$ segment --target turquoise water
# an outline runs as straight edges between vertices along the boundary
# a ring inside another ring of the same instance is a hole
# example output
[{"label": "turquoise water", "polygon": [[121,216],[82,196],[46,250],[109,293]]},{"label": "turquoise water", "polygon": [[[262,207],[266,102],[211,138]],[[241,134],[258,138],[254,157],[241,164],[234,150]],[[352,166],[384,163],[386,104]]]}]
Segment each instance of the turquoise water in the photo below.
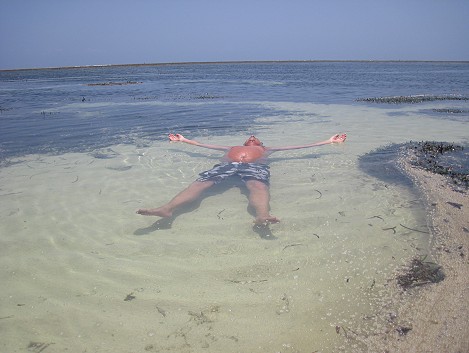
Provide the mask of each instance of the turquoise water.
[{"label": "turquoise water", "polygon": [[[184,352],[332,352],[366,351],[369,338],[383,331],[386,318],[400,302],[390,288],[394,273],[414,256],[431,254],[432,233],[428,226],[423,199],[397,171],[389,167],[389,156],[364,159],[369,164],[364,168],[363,156],[381,147],[410,141],[439,140],[468,144],[468,100],[446,100],[407,104],[378,104],[357,102],[356,98],[428,94],[468,96],[468,64],[452,63],[271,63],[97,68],[1,72],[1,161],[0,176],[0,282],[0,344],[3,351]],[[197,203],[182,209],[174,219],[166,220],[134,214],[138,208],[160,206],[220,159],[220,152],[167,142],[167,132],[179,132],[197,140],[217,144],[237,145],[254,132],[268,147],[322,141],[339,132],[348,132],[346,144],[275,153],[271,157],[271,213],[282,220],[268,229],[274,240],[264,240],[251,224],[253,219],[247,209],[246,191],[240,183],[228,183],[212,189]],[[92,83],[130,83],[136,84],[88,86]],[[441,113],[450,107],[463,113]]]}]

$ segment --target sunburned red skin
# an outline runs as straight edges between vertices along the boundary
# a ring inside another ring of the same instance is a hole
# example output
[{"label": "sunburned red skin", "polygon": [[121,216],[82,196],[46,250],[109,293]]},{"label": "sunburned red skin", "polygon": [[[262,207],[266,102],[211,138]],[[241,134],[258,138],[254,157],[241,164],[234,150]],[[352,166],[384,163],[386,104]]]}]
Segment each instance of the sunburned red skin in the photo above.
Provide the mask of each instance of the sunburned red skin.
[{"label": "sunburned red skin", "polygon": [[254,136],[250,136],[245,142],[242,146],[234,146],[230,148],[224,157],[225,161],[232,162],[251,163],[263,158],[266,157],[266,148],[262,146],[261,141]]},{"label": "sunburned red skin", "polygon": [[226,155],[224,159],[230,162],[252,163],[264,157],[265,157],[265,148],[261,146],[235,146],[230,148]]}]

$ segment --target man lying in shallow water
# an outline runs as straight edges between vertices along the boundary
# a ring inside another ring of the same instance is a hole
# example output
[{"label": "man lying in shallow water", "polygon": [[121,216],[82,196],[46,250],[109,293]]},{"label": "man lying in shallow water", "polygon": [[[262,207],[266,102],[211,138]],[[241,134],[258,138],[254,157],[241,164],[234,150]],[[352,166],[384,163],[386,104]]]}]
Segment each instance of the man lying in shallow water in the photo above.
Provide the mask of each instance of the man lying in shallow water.
[{"label": "man lying in shallow water", "polygon": [[143,215],[165,217],[171,217],[174,210],[197,199],[205,190],[231,176],[236,175],[244,182],[249,192],[249,204],[254,210],[256,218],[254,223],[259,224],[276,223],[280,221],[277,217],[270,215],[269,208],[270,197],[269,190],[269,180],[270,176],[269,167],[265,164],[268,156],[274,152],[288,150],[299,149],[344,142],[347,134],[335,135],[325,141],[302,145],[278,147],[264,147],[261,141],[254,136],[250,136],[242,146],[227,146],[206,144],[185,138],[180,134],[169,134],[170,141],[182,142],[200,147],[225,151],[222,163],[215,165],[212,169],[199,174],[199,178],[188,187],[177,195],[169,202],[161,207],[148,209],[139,209],[137,213]]}]

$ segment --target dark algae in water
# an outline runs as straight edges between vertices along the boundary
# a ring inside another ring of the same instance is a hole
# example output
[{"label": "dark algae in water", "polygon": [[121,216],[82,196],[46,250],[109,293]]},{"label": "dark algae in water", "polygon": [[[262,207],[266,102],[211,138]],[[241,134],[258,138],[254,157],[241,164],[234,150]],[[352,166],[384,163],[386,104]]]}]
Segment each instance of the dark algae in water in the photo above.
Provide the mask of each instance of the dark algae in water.
[{"label": "dark algae in water", "polygon": [[466,189],[469,187],[469,153],[463,146],[445,142],[435,142],[423,141],[425,142],[410,143],[408,149],[412,150],[414,154],[412,162],[413,165],[424,169],[433,173],[443,175],[449,177],[452,182],[457,185]]},{"label": "dark algae in water", "polygon": [[408,103],[412,104],[425,102],[436,101],[454,100],[459,101],[464,101],[469,100],[469,97],[462,96],[456,95],[411,95],[409,96],[400,96],[378,97],[362,98],[356,99],[356,101],[363,102],[379,103],[396,104],[404,104]]},{"label": "dark algae in water", "polygon": [[436,283],[440,282],[444,280],[445,276],[442,270],[441,266],[433,262],[425,261],[427,257],[417,257],[412,260],[409,266],[405,269],[403,273],[397,276],[397,282],[399,286],[406,290],[410,288],[427,284],[432,283]]}]

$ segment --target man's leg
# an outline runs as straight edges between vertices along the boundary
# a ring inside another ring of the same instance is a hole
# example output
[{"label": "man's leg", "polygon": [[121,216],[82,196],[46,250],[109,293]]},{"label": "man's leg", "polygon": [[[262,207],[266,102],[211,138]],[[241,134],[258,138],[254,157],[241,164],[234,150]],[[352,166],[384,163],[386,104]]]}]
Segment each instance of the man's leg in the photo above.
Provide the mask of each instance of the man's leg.
[{"label": "man's leg", "polygon": [[262,182],[258,180],[251,179],[246,181],[246,186],[249,192],[249,202],[251,207],[253,207],[256,215],[255,223],[259,224],[274,223],[280,222],[275,216],[271,216],[269,212],[269,203],[270,199],[269,186]]},{"label": "man's leg", "polygon": [[196,181],[194,182],[188,187],[175,196],[170,202],[158,208],[146,209],[139,209],[137,212],[138,214],[145,215],[165,217],[171,217],[174,210],[181,206],[182,206],[196,200],[202,193],[204,191],[212,186],[215,182],[208,180],[210,181],[202,181],[204,182]]}]

